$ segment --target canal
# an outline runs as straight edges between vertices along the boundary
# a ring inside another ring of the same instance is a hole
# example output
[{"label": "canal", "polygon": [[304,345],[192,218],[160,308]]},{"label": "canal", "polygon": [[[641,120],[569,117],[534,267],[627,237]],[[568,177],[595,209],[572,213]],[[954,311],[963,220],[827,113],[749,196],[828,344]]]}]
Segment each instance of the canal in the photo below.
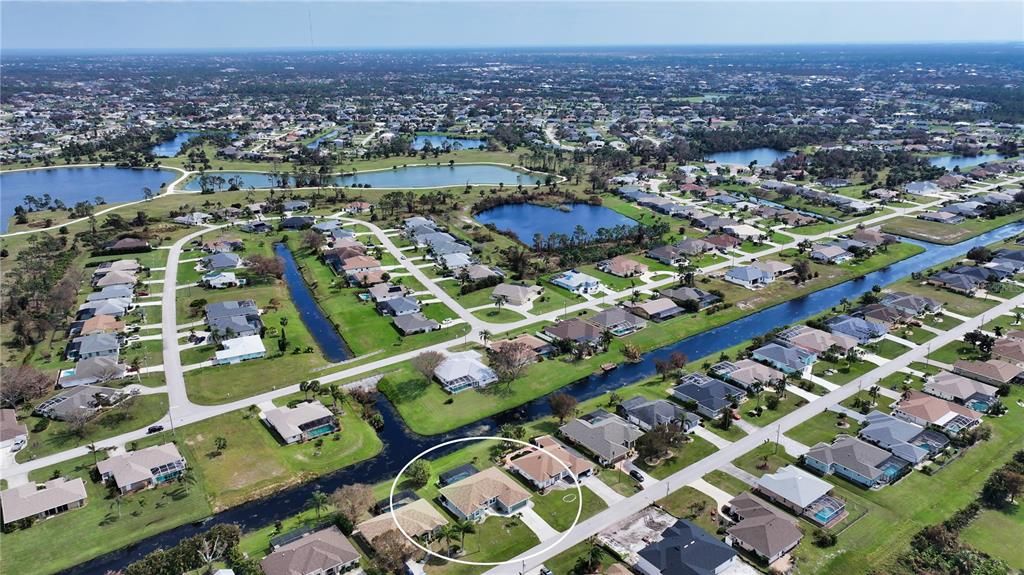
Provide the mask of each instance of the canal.
[{"label": "canal", "polygon": [[300,314],[301,319],[317,343],[325,359],[332,363],[336,363],[352,358],[352,353],[336,327],[322,311],[314,297],[311,290],[302,276],[291,250],[285,245],[277,242],[274,246],[274,253],[284,261],[284,273],[283,277],[286,283],[292,300]]},{"label": "canal", "polygon": [[[148,538],[128,548],[113,552],[65,571],[69,574],[101,574],[122,568],[155,549],[170,547],[182,539],[206,530],[214,522],[237,523],[244,530],[255,529],[286,518],[303,509],[314,491],[330,492],[345,484],[356,483],[372,484],[392,477],[410,460],[424,450],[452,438],[493,434],[502,424],[523,422],[551,414],[547,398],[542,397],[516,408],[441,435],[421,436],[408,430],[391,404],[381,394],[376,405],[386,422],[379,435],[384,444],[383,451],[374,458],[267,497],[223,511],[203,526],[188,524]],[[725,325],[687,338],[645,354],[639,363],[621,365],[611,372],[589,376],[558,390],[583,401],[655,375],[655,362],[679,350],[694,359],[715,354],[775,328],[796,323],[836,306],[844,298],[853,301],[876,285],[886,285],[966,253],[969,249],[1009,238],[1024,232],[1024,223],[1013,223],[957,244],[945,246],[913,241],[926,248],[925,252],[859,278],[760,311]],[[431,459],[442,456],[452,450],[435,450]]]}]

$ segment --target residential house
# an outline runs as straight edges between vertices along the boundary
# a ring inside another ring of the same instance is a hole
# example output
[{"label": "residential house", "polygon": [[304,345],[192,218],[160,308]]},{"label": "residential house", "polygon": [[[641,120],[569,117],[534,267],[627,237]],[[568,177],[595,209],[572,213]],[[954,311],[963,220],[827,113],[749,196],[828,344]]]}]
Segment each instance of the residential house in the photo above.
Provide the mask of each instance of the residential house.
[{"label": "residential house", "polygon": [[311,227],[315,222],[315,218],[311,216],[292,216],[280,219],[279,228],[285,230],[303,230]]},{"label": "residential house", "polygon": [[971,409],[916,390],[907,391],[901,400],[893,406],[892,415],[923,427],[931,426],[940,430],[952,437],[963,431],[977,426],[981,420],[981,414]]},{"label": "residential house", "polygon": [[371,300],[375,303],[379,303],[394,299],[401,298],[407,295],[411,291],[403,285],[397,285],[389,283],[383,283],[372,286],[368,289],[368,293]]},{"label": "residential house", "polygon": [[766,565],[772,565],[796,547],[802,538],[803,534],[790,518],[770,504],[753,495],[748,490],[731,499],[724,507],[723,513],[736,523],[726,530],[725,542],[730,545],[742,549],[755,556]]},{"label": "residential house", "polygon": [[260,317],[259,309],[253,300],[231,300],[222,302],[216,302],[206,305],[205,310],[207,324],[212,334],[217,338],[224,337],[238,336],[261,335],[264,327]]},{"label": "residential house", "polygon": [[135,296],[133,287],[128,285],[118,285],[114,286],[109,286],[105,287],[99,291],[88,294],[86,297],[87,302],[101,301],[115,299],[124,299],[131,300]]},{"label": "residential house", "polygon": [[927,282],[932,285],[957,293],[968,295],[972,295],[981,287],[983,287],[985,282],[969,276],[947,272],[939,272],[928,277]]},{"label": "residential house", "polygon": [[717,417],[723,410],[742,402],[746,399],[746,392],[739,388],[717,379],[712,378],[700,373],[692,373],[681,378],[680,384],[670,389],[670,395],[685,403],[696,403],[695,409],[698,414],[710,419]]},{"label": "residential house", "polygon": [[715,249],[724,253],[731,249],[737,249],[742,243],[737,237],[724,234],[715,234],[704,237],[703,241],[715,247]]},{"label": "residential house", "polygon": [[674,266],[685,264],[688,262],[687,254],[682,248],[677,245],[664,245],[648,250],[646,255],[650,258],[667,265]]},{"label": "residential house", "polygon": [[279,439],[285,444],[299,443],[335,432],[339,430],[337,419],[332,412],[317,400],[299,403],[293,407],[284,406],[264,411],[260,416],[266,426],[276,433]]},{"label": "residential house", "polygon": [[1021,376],[1024,371],[1021,367],[998,359],[992,359],[985,361],[978,361],[958,360],[953,365],[953,372],[996,387],[1006,384],[1013,383],[1022,380]]},{"label": "residential house", "polygon": [[906,184],[904,187],[905,192],[916,195],[932,195],[942,190],[935,182],[927,181],[914,181]]},{"label": "residential house", "polygon": [[620,403],[617,408],[617,412],[626,420],[646,432],[659,425],[678,425],[685,433],[702,424],[700,418],[677,405],[664,399],[650,400],[641,396],[636,396]]},{"label": "residential house", "polygon": [[735,362],[727,361],[720,362],[712,366],[709,371],[714,376],[735,384],[746,390],[758,391],[771,386],[785,378],[785,374],[764,364],[748,359],[742,359]]},{"label": "residential house", "polygon": [[794,346],[816,355],[820,355],[829,350],[834,349],[844,352],[848,351],[856,347],[858,342],[854,339],[843,334],[826,332],[809,326],[799,325],[783,330],[777,337],[778,341],[790,346]]},{"label": "residential house", "polygon": [[141,239],[128,237],[129,238],[121,238],[107,244],[105,247],[106,253],[136,253],[149,251],[152,249],[150,245],[147,241]]},{"label": "residential house", "polygon": [[766,260],[762,261],[755,261],[750,265],[760,270],[765,274],[770,276],[775,279],[779,278],[794,271],[793,266],[787,263],[773,260]]},{"label": "residential house", "polygon": [[845,514],[845,502],[838,498],[830,495],[833,489],[832,485],[792,465],[787,465],[772,473],[766,473],[755,483],[754,492],[798,515],[802,515],[814,523],[825,526],[837,523]]},{"label": "residential house", "polygon": [[542,436],[533,441],[540,449],[527,448],[512,456],[509,461],[509,466],[536,489],[542,491],[554,486],[560,482],[573,483],[594,473],[594,465],[589,460],[571,451],[551,436]]},{"label": "residential house", "polygon": [[96,315],[84,321],[78,331],[78,335],[82,336],[86,336],[99,333],[108,333],[115,334],[124,331],[125,327],[125,323],[114,316],[108,315]]},{"label": "residential house", "polygon": [[89,335],[74,338],[68,345],[66,356],[68,360],[78,360],[87,359],[95,357],[104,357],[111,356],[116,358],[120,352],[121,342],[117,335],[109,333],[94,333]]},{"label": "residential house", "polygon": [[122,494],[126,494],[154,487],[178,478],[186,468],[186,462],[173,442],[157,445],[115,455],[97,463],[97,470],[102,481],[112,483]]},{"label": "residential house", "polygon": [[241,267],[242,263],[241,259],[237,254],[231,253],[219,252],[203,257],[199,263],[201,268],[208,271],[212,271],[234,269]]},{"label": "residential house", "polygon": [[663,297],[629,304],[625,304],[633,313],[649,320],[661,322],[681,314],[685,311],[669,298]]},{"label": "residential house", "polygon": [[703,310],[722,302],[722,297],[697,288],[687,287],[678,287],[659,290],[659,295],[670,299],[683,309],[693,312]]},{"label": "residential house", "polygon": [[651,543],[639,551],[636,562],[631,568],[641,575],[716,575],[728,571],[739,562],[736,551],[713,535],[708,533],[692,522],[680,519],[662,533],[661,539]]},{"label": "residential house", "polygon": [[831,331],[833,335],[841,335],[853,339],[859,344],[865,344],[883,337],[888,331],[887,325],[881,323],[858,317],[843,314],[829,319],[825,323],[826,327]]},{"label": "residential house", "polygon": [[89,385],[79,385],[62,392],[38,405],[34,410],[35,414],[55,420],[65,420],[77,414],[93,415],[101,408],[115,405],[126,396],[126,391],[108,387]]},{"label": "residential house", "polygon": [[466,479],[440,489],[439,499],[442,505],[452,513],[458,520],[481,520],[489,511],[504,515],[509,515],[525,507],[530,499],[530,493],[497,467],[491,467]]},{"label": "residential house", "polygon": [[18,421],[16,410],[5,408],[0,410],[0,450],[8,450],[17,443],[23,442],[27,441],[28,433],[27,425]]},{"label": "residential house", "polygon": [[338,575],[358,567],[361,556],[359,552],[337,527],[332,526],[306,534],[298,539],[278,547],[260,562],[260,567],[265,575]]},{"label": "residential house", "polygon": [[112,271],[96,278],[92,282],[93,287],[97,288],[101,288],[117,286],[122,286],[133,287],[139,282],[135,273],[126,271]]},{"label": "residential house", "polygon": [[917,219],[953,225],[963,223],[966,219],[961,215],[949,212],[935,211],[926,211],[917,215]]},{"label": "residential house", "polygon": [[926,313],[935,313],[942,310],[943,303],[932,298],[901,292],[894,292],[884,295],[880,301],[881,304],[895,309],[909,316],[919,316]]},{"label": "residential house", "polygon": [[598,292],[604,287],[598,279],[583,273],[573,270],[569,270],[552,278],[550,283],[563,288],[574,294],[592,294]]},{"label": "residential house", "polygon": [[893,482],[910,470],[910,462],[896,456],[885,450],[845,434],[839,434],[831,444],[822,442],[813,446],[804,454],[802,462],[806,466],[824,475],[833,474],[837,475],[866,488],[872,488]]},{"label": "residential house", "polygon": [[995,358],[1006,362],[1016,364],[1017,366],[1024,365],[1024,342],[1019,339],[998,339],[993,346],[992,355]]},{"label": "residential house", "polygon": [[551,325],[546,326],[541,333],[556,341],[560,340],[564,340],[593,347],[597,347],[601,341],[602,335],[602,330],[596,326],[576,318],[563,320]]},{"label": "residential house", "polygon": [[915,465],[923,462],[932,457],[947,446],[950,440],[946,435],[876,410],[867,414],[858,435],[863,440],[879,447]]},{"label": "residential house", "polygon": [[504,345],[515,344],[524,344],[532,355],[531,360],[534,360],[539,357],[545,357],[552,354],[556,351],[555,347],[551,343],[533,335],[527,334],[522,334],[512,339],[492,341],[488,345],[491,349],[500,350]]},{"label": "residential house", "polygon": [[646,320],[620,307],[614,307],[602,311],[586,321],[588,321],[602,330],[610,331],[614,336],[624,336],[644,328],[647,324]]},{"label": "residential house", "polygon": [[785,373],[804,373],[817,361],[817,355],[802,348],[772,342],[757,349],[752,353],[753,359],[763,362]]},{"label": "residential house", "polygon": [[396,317],[418,313],[422,310],[419,302],[416,298],[408,296],[387,299],[376,304],[377,309],[382,315]]},{"label": "residential house", "polygon": [[535,285],[527,286],[526,285],[508,284],[503,283],[494,287],[491,293],[491,299],[495,300],[502,299],[508,304],[516,306],[524,306],[531,302],[543,293],[543,287]]},{"label": "residential house", "polygon": [[119,318],[123,317],[133,307],[130,298],[124,298],[122,299],[112,299],[88,302],[79,306],[76,316],[76,321],[83,321],[101,315],[108,315]]},{"label": "residential house", "polygon": [[26,519],[44,519],[85,505],[87,498],[85,483],[81,478],[67,479],[58,477],[39,484],[31,481],[5,490],[0,491],[0,512],[2,512],[3,524],[8,525]]},{"label": "residential house", "polygon": [[933,376],[928,377],[923,388],[924,392],[946,400],[970,407],[980,412],[984,412],[995,403],[998,388],[994,386],[947,371],[941,371]]},{"label": "residential house", "polygon": [[852,239],[863,243],[872,248],[877,248],[883,245],[888,244],[897,243],[898,239],[896,236],[882,232],[878,226],[871,228],[859,228],[850,235]]},{"label": "residential house", "polygon": [[245,279],[239,280],[234,272],[215,271],[203,275],[199,283],[204,286],[213,289],[224,289],[232,287],[237,287],[245,283]]},{"label": "residential house", "polygon": [[418,499],[395,509],[393,513],[389,512],[377,516],[356,525],[356,531],[372,548],[374,540],[383,535],[393,532],[398,532],[397,522],[408,536],[418,539],[430,540],[439,535],[441,529],[449,523],[428,500]]},{"label": "residential house", "polygon": [[648,272],[648,265],[638,262],[626,256],[620,255],[604,261],[600,262],[597,267],[600,270],[619,277],[629,277],[640,276]]},{"label": "residential house", "polygon": [[615,415],[602,410],[598,410],[567,423],[559,428],[559,433],[573,443],[583,448],[595,457],[601,465],[610,466],[631,456],[636,442],[643,434],[640,429]]},{"label": "residential house", "polygon": [[238,363],[249,360],[263,358],[266,354],[266,350],[259,335],[247,335],[239,337],[220,340],[220,349],[216,350],[213,362],[216,365],[226,365]]},{"label": "residential house", "polygon": [[828,245],[817,243],[812,245],[810,253],[810,258],[815,261],[823,263],[837,264],[852,260],[853,254],[839,246],[835,245]]},{"label": "residential house", "polygon": [[406,336],[433,331],[440,329],[440,324],[436,321],[425,316],[421,312],[402,316],[394,317],[392,323],[402,336]]},{"label": "residential house", "polygon": [[725,274],[724,279],[729,282],[742,286],[748,289],[758,289],[772,283],[775,279],[773,275],[765,272],[757,267],[751,265],[731,268]]},{"label": "residential house", "polygon": [[471,388],[482,389],[497,381],[498,377],[496,373],[482,362],[480,354],[473,350],[449,354],[434,370],[434,376],[441,384],[445,391],[454,394]]},{"label": "residential house", "polygon": [[472,476],[479,472],[478,468],[471,464],[464,464],[443,472],[438,475],[438,485],[443,487],[457,482]]},{"label": "residential house", "polygon": [[118,361],[117,356],[99,356],[78,361],[74,368],[62,370],[58,376],[57,387],[68,388],[83,385],[92,385],[121,379],[125,377],[128,367]]}]

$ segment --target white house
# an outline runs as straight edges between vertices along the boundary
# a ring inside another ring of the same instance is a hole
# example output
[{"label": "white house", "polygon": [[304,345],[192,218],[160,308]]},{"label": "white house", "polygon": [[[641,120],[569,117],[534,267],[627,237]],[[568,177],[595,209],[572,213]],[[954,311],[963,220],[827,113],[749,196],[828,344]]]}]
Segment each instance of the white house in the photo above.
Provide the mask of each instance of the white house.
[{"label": "white house", "polygon": [[552,284],[563,288],[575,294],[591,294],[596,293],[601,290],[603,286],[598,279],[586,274],[574,270],[570,270],[554,277],[550,280]]},{"label": "white house", "polygon": [[440,382],[445,390],[454,394],[472,388],[483,388],[497,381],[497,376],[495,372],[480,361],[480,354],[474,351],[467,351],[451,354],[434,369],[434,377]]},{"label": "white house", "polygon": [[264,357],[266,352],[265,348],[259,335],[250,335],[221,341],[222,349],[216,351],[215,355],[214,364],[221,365],[238,363],[242,361]]}]

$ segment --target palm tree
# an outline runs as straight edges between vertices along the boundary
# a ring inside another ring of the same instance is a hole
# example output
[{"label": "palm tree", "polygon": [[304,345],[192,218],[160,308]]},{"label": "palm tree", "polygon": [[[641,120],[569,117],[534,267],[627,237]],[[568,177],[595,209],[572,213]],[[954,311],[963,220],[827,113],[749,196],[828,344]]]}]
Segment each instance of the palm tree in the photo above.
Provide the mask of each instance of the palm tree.
[{"label": "palm tree", "polygon": [[197,478],[191,467],[185,467],[179,474],[177,478],[178,482],[185,486],[186,493],[190,492],[190,486],[197,483]]},{"label": "palm tree", "polygon": [[321,388],[321,384],[319,380],[311,380],[308,385],[309,391],[315,395],[319,393]]},{"label": "palm tree", "polygon": [[440,532],[441,536],[445,541],[447,545],[447,549],[449,556],[451,553],[451,544],[452,540],[459,536],[460,534],[454,524],[450,524],[442,527]]},{"label": "palm tree", "polygon": [[476,531],[474,522],[467,520],[454,523],[455,530],[459,533],[460,539],[460,545],[465,551],[465,546],[464,542],[466,534],[471,534],[476,533]]},{"label": "palm tree", "polygon": [[331,398],[332,402],[332,407],[337,409],[337,402],[339,398],[338,392],[338,388],[337,384],[331,383],[326,386],[326,391],[327,395]]},{"label": "palm tree", "polygon": [[492,339],[492,333],[488,330],[481,330],[479,336],[481,340],[485,345]]},{"label": "palm tree", "polygon": [[308,401],[308,393],[310,389],[309,386],[310,382],[305,380],[300,382],[299,387],[300,391],[304,393],[304,399]]},{"label": "palm tree", "polygon": [[321,516],[321,512],[327,510],[328,500],[328,495],[318,490],[311,494],[308,505],[316,511],[318,521]]},{"label": "palm tree", "polygon": [[89,452],[93,455],[94,465],[98,465],[98,452],[102,450],[94,443],[89,443],[86,447]]}]

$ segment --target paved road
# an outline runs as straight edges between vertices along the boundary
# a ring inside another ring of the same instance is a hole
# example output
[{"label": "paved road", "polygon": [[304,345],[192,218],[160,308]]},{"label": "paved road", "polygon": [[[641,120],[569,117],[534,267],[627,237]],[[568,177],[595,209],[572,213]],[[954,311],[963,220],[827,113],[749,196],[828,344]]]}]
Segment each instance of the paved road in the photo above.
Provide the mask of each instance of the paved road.
[{"label": "paved road", "polygon": [[[786,415],[767,427],[762,428],[663,480],[652,490],[639,493],[612,506],[577,525],[564,540],[531,558],[525,558],[539,551],[548,543],[542,542],[536,547],[526,551],[506,564],[487,571],[487,575],[514,575],[536,568],[546,560],[595,535],[603,529],[640,511],[658,499],[699,479],[712,470],[718,469],[768,440],[774,440],[777,433],[787,431],[826,409],[854,395],[859,389],[864,388],[924,357],[927,348],[922,346],[911,350],[868,373]],[[932,340],[936,348],[963,337],[966,333],[983,325],[983,318],[980,314]],[[1024,303],[1024,293],[1009,301],[1000,304],[984,315],[1002,314]]]}]

